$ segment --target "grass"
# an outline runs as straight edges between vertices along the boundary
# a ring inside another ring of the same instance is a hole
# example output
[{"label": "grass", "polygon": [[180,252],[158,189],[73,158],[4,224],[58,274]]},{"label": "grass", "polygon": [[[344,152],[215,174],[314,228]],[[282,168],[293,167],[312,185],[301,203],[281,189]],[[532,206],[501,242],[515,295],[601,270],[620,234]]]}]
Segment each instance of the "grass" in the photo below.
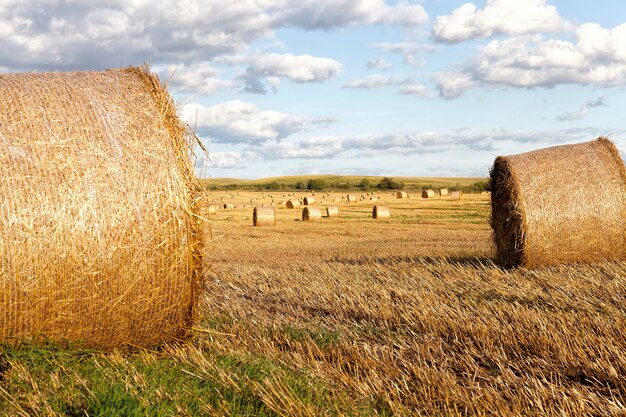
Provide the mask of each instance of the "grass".
[{"label": "grass", "polygon": [[[38,346],[3,347],[0,356],[0,415],[247,415],[254,416],[347,415],[364,416],[387,415],[470,416],[625,415],[626,407],[626,263],[610,263],[592,266],[562,266],[532,271],[522,269],[504,270],[492,264],[488,195],[466,195],[462,202],[440,197],[400,199],[381,192],[381,203],[391,207],[392,219],[372,221],[370,200],[340,207],[347,216],[310,223],[299,221],[301,209],[276,208],[277,226],[252,228],[252,208],[222,210],[210,217],[213,240],[207,248],[206,292],[201,302],[201,317],[190,340],[154,350],[129,349],[113,352],[95,352],[74,347]],[[270,203],[286,200],[281,194],[211,192],[207,200]]]}]

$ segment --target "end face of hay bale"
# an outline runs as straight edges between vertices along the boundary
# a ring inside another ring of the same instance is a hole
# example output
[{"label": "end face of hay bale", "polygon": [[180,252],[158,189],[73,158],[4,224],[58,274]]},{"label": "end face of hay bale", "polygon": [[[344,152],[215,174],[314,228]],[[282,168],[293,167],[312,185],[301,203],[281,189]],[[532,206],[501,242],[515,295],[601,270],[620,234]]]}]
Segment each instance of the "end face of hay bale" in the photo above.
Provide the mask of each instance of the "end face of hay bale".
[{"label": "end face of hay bale", "polygon": [[275,211],[273,207],[255,207],[253,211],[253,226],[257,227],[264,226],[272,226],[276,224]]},{"label": "end face of hay bale", "polygon": [[422,194],[422,198],[431,198],[435,196],[434,190],[430,189],[431,190],[423,190]]},{"label": "end face of hay bale", "polygon": [[496,261],[504,267],[521,266],[531,268],[566,263],[586,263],[626,259],[624,228],[626,221],[626,171],[618,151],[608,139],[601,138],[591,142],[553,147],[517,155],[496,158],[491,171],[492,209],[491,225],[496,246]]},{"label": "end face of hay bale", "polygon": [[302,220],[311,222],[313,221],[317,221],[321,220],[322,217],[320,209],[316,207],[306,207],[303,209],[302,216]]},{"label": "end face of hay bale", "polygon": [[303,201],[304,205],[311,205],[315,203],[316,201],[314,197],[304,197]]},{"label": "end face of hay bale", "polygon": [[[130,68],[97,72],[0,74],[0,131],[0,169],[3,180],[0,184],[0,194],[12,202],[0,216],[1,252],[12,262],[0,264],[0,340],[13,337],[30,339],[41,336],[56,340],[83,341],[86,345],[105,349],[127,344],[149,347],[184,336],[192,324],[202,273],[202,231],[199,188],[189,156],[193,146],[190,131],[177,118],[173,101],[158,79],[144,69]],[[34,225],[27,232],[24,224]]]},{"label": "end face of hay bale", "polygon": [[373,206],[372,217],[374,219],[379,219],[390,218],[390,210],[388,206],[378,205]]},{"label": "end face of hay bale", "polygon": [[301,205],[299,201],[294,199],[291,199],[286,202],[286,208],[291,209],[293,209]]},{"label": "end face of hay bale", "polygon": [[327,213],[327,217],[338,217],[339,215],[339,206],[335,205],[331,205],[326,208]]}]

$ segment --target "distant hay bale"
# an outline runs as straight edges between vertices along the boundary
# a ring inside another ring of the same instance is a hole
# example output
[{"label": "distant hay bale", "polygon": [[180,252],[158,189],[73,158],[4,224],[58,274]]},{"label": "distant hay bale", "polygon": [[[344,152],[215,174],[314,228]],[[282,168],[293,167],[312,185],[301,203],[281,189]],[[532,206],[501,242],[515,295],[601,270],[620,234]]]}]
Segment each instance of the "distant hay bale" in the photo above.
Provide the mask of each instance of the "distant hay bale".
[{"label": "distant hay bale", "polygon": [[369,200],[373,201],[377,201],[379,198],[375,196],[373,196],[369,198],[371,199]]},{"label": "distant hay bale", "polygon": [[316,200],[315,199],[314,197],[304,197],[303,201],[304,205],[310,205],[314,204]]},{"label": "distant hay bale", "polygon": [[373,219],[377,219],[390,218],[390,211],[389,207],[381,205],[374,205],[372,213],[372,217]]},{"label": "distant hay bale", "polygon": [[209,215],[213,215],[217,214],[217,206],[215,205],[209,205],[207,208],[207,214]]},{"label": "distant hay bale", "polygon": [[276,224],[275,216],[275,212],[273,207],[255,207],[253,211],[253,226],[257,227],[262,226],[271,226]]},{"label": "distant hay bale", "polygon": [[286,202],[286,208],[291,209],[293,209],[300,206],[300,202],[297,200],[295,200],[291,199]]},{"label": "distant hay bale", "polygon": [[450,199],[454,201],[459,201],[462,199],[462,195],[463,195],[462,191],[452,191],[450,194]]},{"label": "distant hay bale", "polygon": [[352,194],[348,194],[346,197],[348,203],[355,202],[357,202],[358,201],[357,196],[358,195]]},{"label": "distant hay bale", "polygon": [[303,209],[302,216],[302,220],[305,221],[319,221],[321,218],[321,212],[319,208],[315,207],[306,207]]},{"label": "distant hay bale", "polygon": [[440,189],[439,190],[439,195],[442,196],[447,196],[449,193],[447,188],[442,188]]},{"label": "distant hay bale", "polygon": [[224,209],[234,209],[235,207],[235,205],[231,203],[225,203],[223,206]]},{"label": "distant hay bale", "polygon": [[397,192],[396,195],[396,197],[400,199],[404,198],[408,198],[408,194],[405,192]]},{"label": "distant hay bale", "polygon": [[127,345],[150,347],[175,340],[188,333],[195,314],[196,304],[201,289],[203,232],[198,185],[190,158],[196,140],[189,128],[178,119],[173,101],[157,77],[144,68],[131,68],[101,71],[10,74],[0,74],[0,192],[3,208],[0,214],[0,312],[0,342],[23,340],[66,340],[104,349]]},{"label": "distant hay bale", "polygon": [[327,217],[338,217],[339,215],[339,206],[335,205],[331,205],[326,208],[327,212]]},{"label": "distant hay bale", "polygon": [[430,189],[428,190],[423,190],[422,194],[422,198],[431,198],[435,196],[434,190]]},{"label": "distant hay bale", "polygon": [[589,263],[610,260],[626,260],[625,228],[626,218],[626,171],[618,151],[612,142],[604,137],[590,142],[548,148],[512,156],[497,157],[491,170],[492,210],[491,224],[496,247],[496,261],[507,268],[520,265],[528,268],[574,262]]}]

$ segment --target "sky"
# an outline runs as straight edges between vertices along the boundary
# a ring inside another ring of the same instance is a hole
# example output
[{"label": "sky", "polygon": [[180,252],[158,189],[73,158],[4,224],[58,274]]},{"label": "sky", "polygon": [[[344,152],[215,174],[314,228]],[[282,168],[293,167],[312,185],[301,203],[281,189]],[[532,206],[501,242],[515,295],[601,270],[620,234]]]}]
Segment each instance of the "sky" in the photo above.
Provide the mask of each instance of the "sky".
[{"label": "sky", "polygon": [[495,157],[556,145],[586,141],[604,134],[614,141],[622,153],[626,152],[626,4],[621,0],[493,0],[468,2],[451,0],[391,1],[373,0],[0,0],[0,72],[97,70],[149,63],[174,96],[182,119],[192,125],[210,153],[198,160],[197,171],[205,177],[256,178],[304,174],[344,174],[402,176],[486,176]]}]

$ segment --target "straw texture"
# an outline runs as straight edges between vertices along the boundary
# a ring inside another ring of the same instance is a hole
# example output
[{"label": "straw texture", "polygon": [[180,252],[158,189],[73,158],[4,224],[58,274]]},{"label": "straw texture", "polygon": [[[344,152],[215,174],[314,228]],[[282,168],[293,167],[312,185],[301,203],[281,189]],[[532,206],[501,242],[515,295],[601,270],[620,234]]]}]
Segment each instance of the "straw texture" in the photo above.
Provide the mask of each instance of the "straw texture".
[{"label": "straw texture", "polygon": [[306,207],[303,209],[302,216],[302,220],[305,221],[317,221],[321,220],[321,212],[319,208],[315,207]]},{"label": "straw texture", "polygon": [[374,205],[372,213],[372,217],[373,219],[377,219],[390,218],[390,211],[389,207],[381,205]]},{"label": "straw texture", "polygon": [[177,118],[173,101],[158,79],[143,67],[97,72],[6,74],[0,75],[0,229],[0,341],[23,339],[42,339],[82,341],[89,346],[109,348],[125,344],[152,346],[184,336],[193,319],[202,269],[202,226],[199,220],[199,191],[190,160],[195,137]]},{"label": "straw texture", "polygon": [[335,205],[329,205],[331,206],[327,206],[326,211],[327,209],[327,217],[338,217],[339,215],[339,206]]},{"label": "straw texture", "polygon": [[259,226],[272,226],[276,224],[275,217],[275,212],[273,207],[255,207],[253,211],[253,225],[258,227]]},{"label": "straw texture", "polygon": [[431,190],[424,190],[422,193],[422,197],[425,198],[430,198],[435,196],[434,190],[430,189]]},{"label": "straw texture", "polygon": [[491,223],[497,251],[496,258],[501,265],[508,267],[520,265],[530,268],[542,266],[576,262],[587,263],[626,258],[625,234],[626,228],[626,174],[621,157],[612,142],[605,138],[600,138],[594,141],[571,145],[553,147],[517,155],[496,158],[491,171],[492,207]]}]

